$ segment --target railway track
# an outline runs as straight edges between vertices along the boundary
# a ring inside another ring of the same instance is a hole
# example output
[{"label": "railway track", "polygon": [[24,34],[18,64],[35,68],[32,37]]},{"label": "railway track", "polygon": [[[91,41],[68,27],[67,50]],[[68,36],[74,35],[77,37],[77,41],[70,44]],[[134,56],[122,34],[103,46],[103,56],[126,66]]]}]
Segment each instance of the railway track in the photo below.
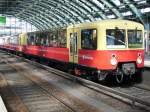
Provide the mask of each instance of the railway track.
[{"label": "railway track", "polygon": [[71,80],[78,82],[83,85],[89,88],[100,92],[104,94],[106,94],[113,97],[123,101],[124,103],[124,101],[134,106],[136,105],[140,106],[144,106],[144,108],[147,108],[147,106],[149,111],[150,109],[150,90],[148,90],[144,88],[137,86],[133,86],[126,88],[122,87],[118,87],[114,88],[109,87],[99,84],[83,79],[75,76],[69,75],[71,74],[65,73],[63,72],[49,67],[38,63],[37,62],[33,62],[29,60],[24,59],[26,60],[25,61],[29,62],[29,63],[44,69],[49,70],[47,71],[52,72],[56,74],[57,75],[59,75],[68,79]]},{"label": "railway track", "polygon": [[[108,87],[98,84],[95,83],[78,77],[73,76],[63,72],[40,64],[26,59],[21,58],[21,60],[23,60],[31,64],[48,71],[60,76],[61,76],[67,79],[71,80],[75,82],[77,82],[89,88],[102,93],[118,99],[124,101],[122,102],[126,102],[135,106],[139,106],[144,108],[145,109],[150,110],[150,99],[148,99],[150,95],[150,91],[146,90],[144,90],[141,88],[134,87],[126,88],[119,87],[113,88]],[[137,94],[131,94],[133,93],[139,93]],[[10,62],[12,61],[7,61]],[[147,97],[143,97],[144,96],[145,96]],[[146,100],[144,99],[146,98]]]},{"label": "railway track", "polygon": [[[21,68],[21,67],[14,65],[19,62],[14,58],[9,58],[9,61],[7,58],[10,56],[6,57],[4,56],[3,58],[5,63],[7,64],[7,68],[5,65],[4,68],[0,67],[0,72],[2,72],[4,76],[4,79],[8,81],[7,82],[10,87],[14,91],[18,98],[20,98],[20,102],[23,104],[27,111],[24,112],[52,112],[50,111],[59,112],[88,112],[99,112],[100,110],[87,104],[83,102],[78,99],[74,99],[76,100],[75,104],[76,105],[65,103],[70,101],[63,100],[61,100],[65,98],[59,98],[60,96],[53,94],[53,90],[55,94],[56,88],[51,87],[48,85],[51,85],[46,83],[38,80],[37,77],[33,77],[29,72],[24,69]],[[71,96],[69,100],[74,100]],[[51,91],[50,88],[53,88]],[[16,108],[14,107],[9,107],[12,108]],[[117,111],[113,111],[111,112],[115,112]],[[14,74],[12,73],[13,70]],[[63,94],[62,92],[60,95]],[[8,72],[9,71],[10,71],[12,72]],[[11,109],[14,110],[16,109]],[[14,112],[16,112],[15,110]],[[8,68],[10,69],[7,69]]]},{"label": "railway track", "polygon": [[[75,112],[74,110],[63,102],[59,100],[55,97],[53,95],[49,94],[42,88],[31,80],[24,76],[19,74],[14,68],[10,68],[10,66],[6,66],[2,67],[2,65],[0,71],[2,72],[4,77],[8,84],[11,88],[11,89],[20,99],[23,103],[25,107],[30,112],[49,112],[51,109],[51,111],[62,112]],[[9,73],[3,70],[7,69],[5,68],[9,68],[9,70],[15,72],[13,73],[11,72]]]},{"label": "railway track", "polygon": [[[146,106],[150,106],[149,103],[150,105],[150,90],[148,90],[144,88],[137,86],[132,86],[128,87],[116,87],[112,89],[116,89],[114,90],[119,91],[128,95],[133,96],[133,97],[141,100],[141,101],[145,101],[142,103],[147,102],[148,105]],[[133,103],[136,103],[134,101],[133,99]]]}]

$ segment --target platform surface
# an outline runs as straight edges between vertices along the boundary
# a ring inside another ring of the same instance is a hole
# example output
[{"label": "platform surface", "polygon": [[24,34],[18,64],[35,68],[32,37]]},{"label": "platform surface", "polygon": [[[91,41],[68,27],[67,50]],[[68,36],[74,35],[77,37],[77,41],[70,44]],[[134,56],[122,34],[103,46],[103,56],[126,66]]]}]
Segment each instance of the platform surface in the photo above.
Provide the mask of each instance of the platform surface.
[{"label": "platform surface", "polygon": [[0,95],[0,112],[7,112],[7,110],[1,97]]},{"label": "platform surface", "polygon": [[145,54],[144,65],[144,67],[148,68],[144,70],[143,77],[143,83],[142,83],[145,87],[150,89],[150,70],[149,72],[150,64],[150,54]]},{"label": "platform surface", "polygon": [[145,54],[144,65],[146,67],[150,67],[150,54]]}]

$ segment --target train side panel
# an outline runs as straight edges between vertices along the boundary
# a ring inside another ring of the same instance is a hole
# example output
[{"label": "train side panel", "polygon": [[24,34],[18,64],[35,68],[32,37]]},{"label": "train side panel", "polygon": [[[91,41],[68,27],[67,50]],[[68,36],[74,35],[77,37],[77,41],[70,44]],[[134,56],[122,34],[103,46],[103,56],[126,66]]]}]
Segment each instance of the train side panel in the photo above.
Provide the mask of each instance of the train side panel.
[{"label": "train side panel", "polygon": [[52,59],[59,60],[60,61],[69,62],[69,49],[67,48],[55,48],[40,46],[35,46],[29,45],[31,46],[25,46],[23,51],[26,55],[27,54],[38,56],[47,58]]},{"label": "train side panel", "polygon": [[[112,70],[116,69],[118,64],[114,65],[113,66],[110,62],[112,57],[112,54],[115,54],[116,56],[117,61],[118,63],[129,62],[134,62],[136,64],[137,68],[142,68],[144,65],[144,51],[142,50],[108,50],[110,51],[106,50],[99,50],[95,51],[89,50],[79,50],[79,64],[82,65],[89,67],[96,68],[102,70]],[[143,62],[141,64],[137,64],[137,59],[139,54],[141,54],[141,55]]]}]

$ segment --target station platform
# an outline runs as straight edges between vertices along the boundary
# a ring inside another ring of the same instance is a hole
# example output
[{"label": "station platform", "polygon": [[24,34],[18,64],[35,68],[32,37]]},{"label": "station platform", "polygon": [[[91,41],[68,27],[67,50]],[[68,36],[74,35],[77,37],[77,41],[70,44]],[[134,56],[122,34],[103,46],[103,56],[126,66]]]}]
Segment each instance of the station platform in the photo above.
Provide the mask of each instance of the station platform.
[{"label": "station platform", "polygon": [[141,86],[149,90],[150,90],[150,80],[149,82],[150,78],[149,72],[150,64],[150,54],[145,53],[144,66],[146,69],[144,69],[143,75],[143,79],[141,84],[139,85]]},{"label": "station platform", "polygon": [[0,112],[8,112],[3,101],[1,95],[0,98]]},{"label": "station platform", "polygon": [[150,67],[150,54],[145,54],[144,65],[146,67]]}]

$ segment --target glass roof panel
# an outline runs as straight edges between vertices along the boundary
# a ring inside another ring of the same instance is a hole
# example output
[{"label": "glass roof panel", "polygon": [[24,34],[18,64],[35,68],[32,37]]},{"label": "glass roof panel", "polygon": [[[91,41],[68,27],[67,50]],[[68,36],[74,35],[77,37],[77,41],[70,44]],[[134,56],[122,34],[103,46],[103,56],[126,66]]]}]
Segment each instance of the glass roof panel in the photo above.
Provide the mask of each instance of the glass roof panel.
[{"label": "glass roof panel", "polygon": [[[51,26],[57,26],[65,24],[66,25],[72,23],[81,23],[85,21],[92,21],[100,19],[107,19],[107,17],[111,19],[114,18],[125,18],[130,18],[131,15],[135,17],[137,21],[139,21],[143,22],[146,16],[144,15],[149,15],[150,9],[149,2],[150,0],[2,0],[2,1],[6,1],[11,5],[9,6],[5,6],[7,5],[1,2],[0,1],[0,5],[4,6],[4,8],[0,8],[0,14],[4,14],[18,17],[30,22],[36,26],[37,27],[42,27],[40,28],[45,29]],[[13,1],[13,5],[12,2],[10,1]],[[3,10],[8,9],[5,11]]]},{"label": "glass roof panel", "polygon": [[140,0],[132,0],[136,2],[138,1],[142,1]]},{"label": "glass roof panel", "polygon": [[141,9],[141,13],[145,13],[150,12],[150,7],[146,7],[148,8]]},{"label": "glass roof panel", "polygon": [[115,18],[115,15],[109,15],[107,16],[110,20],[111,19]]},{"label": "glass roof panel", "polygon": [[120,6],[121,4],[120,0],[112,0],[112,1],[116,6]]},{"label": "glass roof panel", "polygon": [[122,9],[120,8],[125,8],[125,5],[122,5],[118,8]]},{"label": "glass roof panel", "polygon": [[146,2],[146,0],[144,0],[137,3],[138,4],[145,4]]},{"label": "glass roof panel", "polygon": [[130,11],[126,11],[128,12],[123,12],[122,15],[124,16],[128,16],[132,15],[132,12]]},{"label": "glass roof panel", "polygon": [[94,4],[95,3],[103,9],[105,8],[104,5],[97,0],[93,0]]}]

